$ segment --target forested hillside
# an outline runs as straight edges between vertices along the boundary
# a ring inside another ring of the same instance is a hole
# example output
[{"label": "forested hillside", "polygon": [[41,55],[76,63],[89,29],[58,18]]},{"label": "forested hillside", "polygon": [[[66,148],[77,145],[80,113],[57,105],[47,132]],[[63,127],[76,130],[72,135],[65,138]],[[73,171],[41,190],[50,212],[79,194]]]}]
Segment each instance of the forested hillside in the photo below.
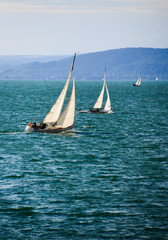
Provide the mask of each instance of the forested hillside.
[{"label": "forested hillside", "polygon": [[[142,79],[151,80],[155,79],[157,77],[161,80],[168,80],[168,49],[139,48],[123,48],[125,49],[120,49],[84,54],[78,54],[76,59],[75,66],[75,80],[98,80],[103,77],[105,66],[107,70],[107,80],[132,80],[137,78],[141,73]],[[72,61],[72,56],[57,61],[41,62],[37,61],[24,64],[11,68],[11,66],[7,69],[0,72],[0,79],[11,79],[34,80],[43,80],[47,78],[49,80],[59,80],[66,79],[70,69]]]}]

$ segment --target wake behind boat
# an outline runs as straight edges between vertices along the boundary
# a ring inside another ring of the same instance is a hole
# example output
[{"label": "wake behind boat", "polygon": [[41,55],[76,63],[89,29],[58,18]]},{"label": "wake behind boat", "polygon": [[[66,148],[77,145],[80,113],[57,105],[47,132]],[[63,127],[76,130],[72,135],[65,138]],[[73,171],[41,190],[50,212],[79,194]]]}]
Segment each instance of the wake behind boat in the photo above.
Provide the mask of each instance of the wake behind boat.
[{"label": "wake behind boat", "polygon": [[135,84],[132,85],[138,87],[141,85],[141,76],[140,76]]},{"label": "wake behind boat", "polygon": [[[105,69],[104,77],[104,81],[102,89],[98,98],[94,106],[92,106],[94,107],[89,109],[91,110],[80,110],[79,108],[79,112],[82,113],[99,113],[108,114],[113,113],[115,112],[111,110],[111,103],[108,89],[106,81],[106,71]],[[104,108],[102,108],[104,93],[106,87],[107,98]]]},{"label": "wake behind boat", "polygon": [[30,123],[26,128],[25,131],[28,132],[33,132],[52,133],[57,133],[65,131],[73,128],[74,123],[75,109],[75,81],[73,76],[73,84],[71,94],[68,102],[63,112],[61,113],[66,95],[71,77],[73,71],[76,55],[75,53],[73,60],[73,61],[69,75],[65,85],[57,100],[45,118],[41,124],[36,124],[36,122],[33,123],[35,124]]}]

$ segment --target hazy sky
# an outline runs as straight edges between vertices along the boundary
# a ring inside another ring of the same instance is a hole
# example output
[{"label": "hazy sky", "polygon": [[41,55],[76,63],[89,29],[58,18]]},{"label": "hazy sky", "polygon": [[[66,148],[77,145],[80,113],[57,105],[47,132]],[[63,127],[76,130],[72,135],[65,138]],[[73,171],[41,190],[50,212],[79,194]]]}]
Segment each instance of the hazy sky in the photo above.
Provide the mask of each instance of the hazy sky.
[{"label": "hazy sky", "polygon": [[72,54],[75,52],[85,53],[119,48],[132,47],[141,47],[168,48],[168,0],[0,0],[0,55],[53,55]]}]

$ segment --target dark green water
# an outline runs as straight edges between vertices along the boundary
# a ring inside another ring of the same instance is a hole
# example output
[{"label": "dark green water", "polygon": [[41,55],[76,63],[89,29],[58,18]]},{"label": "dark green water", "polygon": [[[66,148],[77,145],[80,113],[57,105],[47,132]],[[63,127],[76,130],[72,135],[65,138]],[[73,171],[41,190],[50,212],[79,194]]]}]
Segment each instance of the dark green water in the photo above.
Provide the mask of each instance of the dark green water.
[{"label": "dark green water", "polygon": [[[74,128],[72,132],[64,134],[53,134],[25,133],[24,130],[28,122],[35,119],[42,120],[58,96],[65,82],[42,82],[0,81],[0,100],[1,104],[0,133],[0,239],[28,239],[39,240],[62,239],[66,240],[73,239],[119,239],[144,239],[159,240],[168,239],[168,82],[143,82],[141,87],[137,88],[133,87],[131,82],[107,82],[111,98],[112,108],[116,114],[103,115],[81,114],[76,112]],[[102,82],[76,82],[76,108],[87,109],[93,106],[102,86]]]}]

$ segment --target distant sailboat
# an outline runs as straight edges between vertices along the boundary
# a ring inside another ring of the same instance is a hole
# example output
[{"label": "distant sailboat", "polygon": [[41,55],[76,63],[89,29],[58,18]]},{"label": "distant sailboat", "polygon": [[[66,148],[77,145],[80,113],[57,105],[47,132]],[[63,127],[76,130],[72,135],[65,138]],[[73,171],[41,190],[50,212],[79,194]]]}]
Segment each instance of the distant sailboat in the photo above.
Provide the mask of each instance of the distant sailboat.
[{"label": "distant sailboat", "polygon": [[[79,112],[84,113],[109,113],[107,114],[112,113],[113,113],[115,112],[111,110],[111,103],[108,89],[106,81],[106,70],[104,76],[104,81],[102,89],[98,98],[95,104],[94,103],[93,109],[87,110],[79,110]],[[104,92],[106,88],[107,98],[104,108],[102,108],[104,93]]]},{"label": "distant sailboat", "polygon": [[140,76],[135,84],[132,85],[138,87],[141,85],[141,76]]},{"label": "distant sailboat", "polygon": [[158,77],[156,77],[156,82],[158,79]]},{"label": "distant sailboat", "polygon": [[74,124],[75,108],[75,81],[73,76],[73,84],[71,94],[68,102],[63,112],[61,113],[66,95],[69,84],[74,66],[75,58],[76,58],[76,54],[75,53],[73,60],[73,61],[69,75],[65,85],[57,100],[41,124],[31,123],[26,127],[25,131],[28,132],[37,132],[52,133],[56,133],[64,131],[72,128]]}]

